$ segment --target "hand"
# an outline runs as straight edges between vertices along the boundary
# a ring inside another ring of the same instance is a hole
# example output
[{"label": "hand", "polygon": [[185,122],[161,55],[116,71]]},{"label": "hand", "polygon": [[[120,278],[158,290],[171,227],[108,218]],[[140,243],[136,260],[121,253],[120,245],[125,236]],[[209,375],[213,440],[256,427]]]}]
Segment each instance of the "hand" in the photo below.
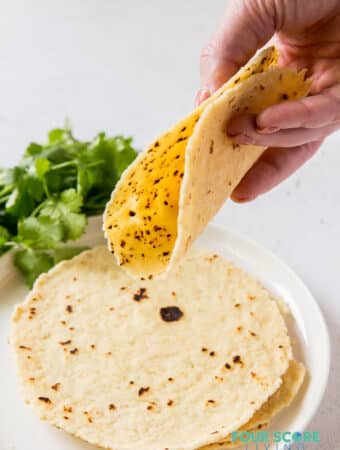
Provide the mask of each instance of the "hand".
[{"label": "hand", "polygon": [[296,170],[316,152],[325,137],[340,128],[340,0],[234,0],[230,5],[217,31],[201,55],[201,86],[196,99],[197,105],[207,98],[239,69],[257,50],[270,40],[279,49],[280,55],[279,66],[293,66],[298,69],[307,68],[312,80],[311,96],[298,101],[271,106],[255,117],[248,115],[234,118],[228,125],[228,133],[236,143],[251,143],[269,147],[233,192],[232,199],[239,202],[252,200],[281,182]]}]

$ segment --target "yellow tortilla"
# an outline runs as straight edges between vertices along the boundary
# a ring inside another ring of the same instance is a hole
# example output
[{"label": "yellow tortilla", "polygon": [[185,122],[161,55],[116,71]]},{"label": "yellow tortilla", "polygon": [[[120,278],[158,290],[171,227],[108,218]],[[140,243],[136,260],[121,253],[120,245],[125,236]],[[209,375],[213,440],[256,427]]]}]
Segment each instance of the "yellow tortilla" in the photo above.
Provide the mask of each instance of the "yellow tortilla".
[{"label": "yellow tortilla", "polygon": [[275,67],[278,52],[272,47],[262,52],[243,68],[212,97],[206,101],[191,114],[153,142],[124,173],[113,194],[104,214],[104,231],[109,243],[109,248],[114,254],[119,265],[123,266],[130,274],[142,276],[157,275],[168,270],[181,259],[191,244],[221,207],[245,174],[264,151],[263,147],[251,145],[236,145],[226,136],[227,122],[235,115],[247,112],[256,114],[269,106],[283,101],[299,99],[307,94],[311,82],[305,80],[305,73],[286,68]]}]

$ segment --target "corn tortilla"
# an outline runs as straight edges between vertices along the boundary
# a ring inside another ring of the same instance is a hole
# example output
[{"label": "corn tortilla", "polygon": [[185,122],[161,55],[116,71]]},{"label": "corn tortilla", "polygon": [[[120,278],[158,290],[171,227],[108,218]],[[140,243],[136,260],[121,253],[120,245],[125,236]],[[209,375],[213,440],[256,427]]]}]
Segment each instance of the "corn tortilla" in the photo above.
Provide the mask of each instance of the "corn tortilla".
[{"label": "corn tortilla", "polygon": [[243,68],[213,96],[196,109],[192,113],[154,141],[125,172],[113,193],[104,213],[104,230],[110,250],[114,255],[119,265],[132,275],[145,276],[162,274],[178,263],[193,242],[221,207],[246,173],[264,151],[265,147],[233,144],[226,132],[227,124],[231,117],[245,112],[256,114],[269,106],[283,101],[296,100],[306,95],[311,82],[305,79],[304,71],[298,72],[292,69],[276,67],[277,51],[271,47],[262,52]]},{"label": "corn tortilla", "polygon": [[[283,409],[289,406],[296,396],[303,382],[306,370],[302,364],[292,359],[286,372],[283,376],[283,380],[280,387],[261,407],[246,424],[241,427],[238,431],[258,431],[259,429],[263,430],[268,425],[272,418],[278,414]],[[240,442],[232,442],[231,435],[228,439],[201,448],[200,450],[219,450],[222,448],[234,448],[240,446]]]},{"label": "corn tortilla", "polygon": [[292,359],[292,348],[285,323],[271,294],[255,279],[219,256],[205,251],[192,249],[164,280],[139,280],[131,278],[118,266],[112,263],[112,257],[105,247],[97,247],[57,266],[39,278],[24,303],[14,312],[11,342],[17,359],[18,375],[25,399],[51,424],[103,448],[145,450],[192,450],[227,438],[231,432],[242,427],[279,387]]}]

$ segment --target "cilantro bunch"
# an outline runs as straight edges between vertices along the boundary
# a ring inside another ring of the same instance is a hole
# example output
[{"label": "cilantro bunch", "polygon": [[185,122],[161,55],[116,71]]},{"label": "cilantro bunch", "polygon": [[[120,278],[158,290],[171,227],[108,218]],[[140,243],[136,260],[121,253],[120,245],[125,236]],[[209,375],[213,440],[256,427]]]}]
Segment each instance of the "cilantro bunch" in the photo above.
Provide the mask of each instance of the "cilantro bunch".
[{"label": "cilantro bunch", "polygon": [[48,133],[48,142],[44,144],[31,143],[27,148],[22,159],[18,165],[12,168],[0,169],[0,255],[13,248],[14,253],[14,262],[24,275],[30,287],[39,274],[48,270],[55,264],[61,260],[69,258],[79,253],[85,247],[67,246],[64,243],[78,239],[85,231],[88,216],[102,214],[111,193],[125,168],[133,161],[137,154],[132,145],[132,139],[121,136],[106,137],[105,133],[99,133],[90,143],[75,139],[70,128],[66,127],[62,129],[54,129]]}]

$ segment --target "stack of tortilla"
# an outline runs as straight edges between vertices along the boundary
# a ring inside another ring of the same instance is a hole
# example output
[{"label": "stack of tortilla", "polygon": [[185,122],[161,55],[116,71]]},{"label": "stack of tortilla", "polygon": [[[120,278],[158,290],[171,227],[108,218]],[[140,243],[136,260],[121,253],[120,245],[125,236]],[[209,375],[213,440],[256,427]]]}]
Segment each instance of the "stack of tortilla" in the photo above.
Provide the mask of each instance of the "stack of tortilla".
[{"label": "stack of tortilla", "polygon": [[283,315],[274,298],[257,280],[217,254],[192,248],[191,244],[229,195],[242,177],[265,149],[259,147],[232,145],[226,134],[226,122],[232,115],[247,111],[256,113],[268,105],[306,95],[309,85],[302,72],[274,67],[277,53],[271,47],[261,54],[192,114],[154,142],[125,173],[112,196],[104,217],[104,227],[110,250],[100,246],[60,264],[39,278],[24,303],[16,308],[13,318],[12,342],[18,366],[18,375],[25,399],[51,424],[100,447],[118,450],[184,450],[226,448],[237,446],[230,436],[233,431],[250,431],[265,428],[273,417],[291,403],[301,386],[305,371],[303,365],[295,360]]},{"label": "stack of tortilla", "polygon": [[232,446],[230,433],[237,430],[252,430],[265,427],[275,414],[290,403],[300,387],[304,374],[304,367],[293,359],[291,344],[285,323],[277,304],[268,291],[256,280],[218,255],[200,250],[191,250],[164,280],[132,279],[114,262],[106,247],[97,247],[59,265],[40,278],[24,303],[17,307],[13,320],[12,344],[15,350],[19,377],[25,399],[38,411],[42,419],[87,441],[105,448],[140,450],[216,448]]}]

